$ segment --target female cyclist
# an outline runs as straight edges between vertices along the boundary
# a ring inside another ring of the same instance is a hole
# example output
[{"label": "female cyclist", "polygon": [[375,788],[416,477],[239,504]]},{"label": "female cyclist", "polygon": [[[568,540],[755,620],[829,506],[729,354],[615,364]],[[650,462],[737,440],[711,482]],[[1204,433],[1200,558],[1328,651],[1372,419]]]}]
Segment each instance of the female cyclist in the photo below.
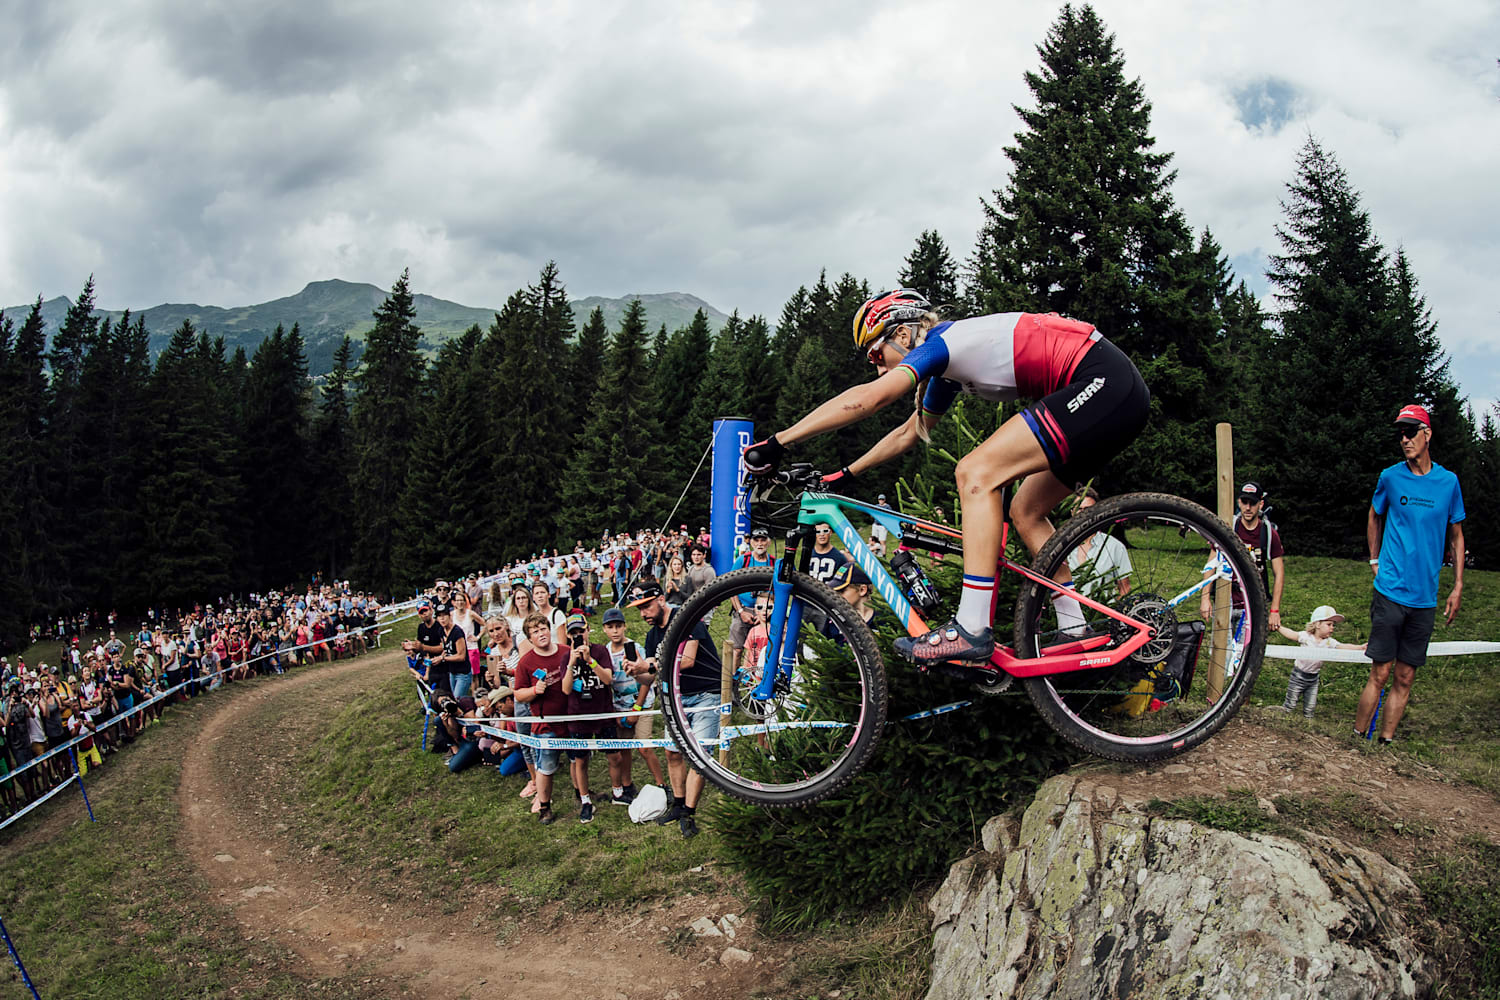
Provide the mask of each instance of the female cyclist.
[{"label": "female cyclist", "polygon": [[[942,321],[919,292],[903,289],[881,293],[860,306],[853,319],[853,341],[880,373],[876,379],[845,390],[792,425],[745,449],[746,471],[758,475],[772,471],[791,444],[859,421],[916,390],[914,414],[859,458],[822,481],[829,488],[908,451],[928,434],[960,390],[997,403],[1024,397],[1035,401],[958,462],[956,478],[963,517],[964,584],[958,612],[952,620],[922,636],[898,640],[897,649],[917,663],[949,660],[985,663],[994,652],[991,607],[1002,532],[1002,488],[1025,476],[1010,507],[1011,521],[1033,557],[1054,531],[1047,516],[1054,506],[1128,445],[1146,425],[1151,394],[1131,360],[1090,325],[1053,314],[999,313],[953,322]],[[1054,601],[1060,623],[1082,625],[1081,607],[1069,596]]]}]

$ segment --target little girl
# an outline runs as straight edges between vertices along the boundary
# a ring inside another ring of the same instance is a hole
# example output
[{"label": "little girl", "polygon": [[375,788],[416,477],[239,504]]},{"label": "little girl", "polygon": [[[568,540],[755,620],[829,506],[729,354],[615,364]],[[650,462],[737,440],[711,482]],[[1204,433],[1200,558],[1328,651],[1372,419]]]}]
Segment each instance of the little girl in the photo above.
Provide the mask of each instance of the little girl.
[{"label": "little girl", "polygon": [[[1335,626],[1346,619],[1330,606],[1324,605],[1315,609],[1305,630],[1297,633],[1283,625],[1277,629],[1285,637],[1308,647],[1363,650],[1366,646],[1338,642],[1331,637]],[[1311,720],[1316,705],[1322,660],[1294,660],[1283,709],[1290,713],[1305,696],[1304,716]]]}]

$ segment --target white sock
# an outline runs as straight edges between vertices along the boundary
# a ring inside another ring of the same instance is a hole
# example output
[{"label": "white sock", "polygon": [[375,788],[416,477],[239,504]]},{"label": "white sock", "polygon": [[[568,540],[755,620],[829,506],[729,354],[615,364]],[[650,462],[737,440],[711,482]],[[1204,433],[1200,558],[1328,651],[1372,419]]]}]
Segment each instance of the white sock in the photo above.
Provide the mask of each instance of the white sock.
[{"label": "white sock", "polygon": [[[1067,632],[1084,627],[1086,623],[1081,606],[1073,596],[1055,595],[1052,600],[1057,617],[1058,626],[1061,631]],[[1067,587],[1074,586],[1070,582]]]},{"label": "white sock", "polygon": [[623,795],[623,786],[612,786],[612,792],[613,796],[617,798]]},{"label": "white sock", "polygon": [[992,603],[995,581],[994,577],[981,577],[965,574],[959,608],[955,617],[959,625],[970,634],[975,635],[990,627]]},{"label": "white sock", "polygon": [[581,804],[591,804],[591,799],[590,795],[584,794],[581,797]]}]

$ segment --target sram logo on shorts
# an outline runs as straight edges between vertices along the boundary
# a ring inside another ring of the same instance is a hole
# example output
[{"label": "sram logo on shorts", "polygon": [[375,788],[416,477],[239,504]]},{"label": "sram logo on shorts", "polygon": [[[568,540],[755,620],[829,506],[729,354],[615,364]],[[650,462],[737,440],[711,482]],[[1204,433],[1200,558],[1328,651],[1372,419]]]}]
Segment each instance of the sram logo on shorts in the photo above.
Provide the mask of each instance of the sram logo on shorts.
[{"label": "sram logo on shorts", "polygon": [[1075,412],[1105,385],[1105,379],[1101,377],[1095,377],[1082,391],[1067,403],[1067,409],[1070,413]]}]

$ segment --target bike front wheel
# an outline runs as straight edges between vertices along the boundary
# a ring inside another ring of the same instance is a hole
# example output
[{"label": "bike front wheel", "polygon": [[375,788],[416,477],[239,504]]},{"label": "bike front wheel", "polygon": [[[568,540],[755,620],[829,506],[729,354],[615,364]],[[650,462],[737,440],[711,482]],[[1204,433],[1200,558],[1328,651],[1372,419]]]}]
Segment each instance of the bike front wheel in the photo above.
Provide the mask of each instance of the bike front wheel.
[{"label": "bike front wheel", "polygon": [[[1075,515],[1052,536],[1033,560],[1035,573],[1054,580],[1067,569],[1076,592],[1152,628],[1150,641],[1117,666],[1051,674],[1024,680],[1030,697],[1047,722],[1068,741],[1094,754],[1115,760],[1148,762],[1174,756],[1200,744],[1225,725],[1247,699],[1259,673],[1268,629],[1265,589],[1250,554],[1231,529],[1199,504],[1165,494],[1127,494],[1104,501]],[[1134,629],[1085,604],[1080,622],[1067,607],[1059,614],[1051,588],[1027,581],[1017,601],[1015,633],[1018,654],[1025,659],[1086,646],[1091,654],[1104,655],[1134,634]]]},{"label": "bike front wheel", "polygon": [[[729,602],[739,594],[745,607],[754,607],[753,595],[771,592],[773,570],[748,568],[726,573],[697,593],[672,615],[656,658],[664,680],[662,706],[668,734],[693,767],[724,792],[767,807],[799,805],[821,800],[844,786],[866,765],[877,744],[886,719],[887,693],[884,665],[872,634],[844,599],[813,578],[794,573],[792,601],[803,617],[797,634],[789,634],[790,657],[784,669],[767,663],[766,629],[746,626],[729,635],[736,613]],[[768,669],[778,676],[770,699],[755,698],[752,693]]]}]

